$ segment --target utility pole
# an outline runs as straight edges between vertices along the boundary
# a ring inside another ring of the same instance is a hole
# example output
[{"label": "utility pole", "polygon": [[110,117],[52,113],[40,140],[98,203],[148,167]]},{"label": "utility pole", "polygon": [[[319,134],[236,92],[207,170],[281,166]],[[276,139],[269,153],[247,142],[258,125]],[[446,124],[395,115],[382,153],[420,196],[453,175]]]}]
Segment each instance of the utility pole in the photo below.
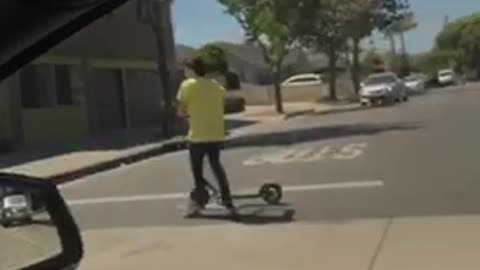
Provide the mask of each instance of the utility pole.
[{"label": "utility pole", "polygon": [[449,16],[447,13],[444,18],[444,25],[442,26],[446,27],[449,23]]},{"label": "utility pole", "polygon": [[173,104],[173,99],[177,82],[175,45],[173,32],[171,10],[172,0],[138,0],[137,15],[140,21],[151,27],[154,34],[157,45],[157,56],[158,74],[161,80],[163,93],[163,101],[162,103],[163,113],[162,127],[165,138],[169,138],[173,136],[173,122],[175,118],[175,112]]}]

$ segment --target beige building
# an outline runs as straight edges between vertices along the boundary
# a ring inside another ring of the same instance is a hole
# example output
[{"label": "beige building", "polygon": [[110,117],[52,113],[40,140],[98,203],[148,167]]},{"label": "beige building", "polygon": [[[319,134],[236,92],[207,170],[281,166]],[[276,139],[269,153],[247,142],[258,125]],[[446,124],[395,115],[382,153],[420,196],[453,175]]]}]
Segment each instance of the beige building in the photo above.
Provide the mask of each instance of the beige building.
[{"label": "beige building", "polygon": [[[137,0],[129,2],[111,14],[102,18],[65,41],[2,83],[0,129],[0,139],[11,141],[18,145],[32,145],[56,143],[67,143],[81,140],[90,135],[121,131],[127,129],[140,129],[160,126],[162,119],[162,88],[160,79],[156,72],[158,56],[155,37],[151,29],[138,20],[137,11]],[[191,51],[180,48],[180,56]]]}]

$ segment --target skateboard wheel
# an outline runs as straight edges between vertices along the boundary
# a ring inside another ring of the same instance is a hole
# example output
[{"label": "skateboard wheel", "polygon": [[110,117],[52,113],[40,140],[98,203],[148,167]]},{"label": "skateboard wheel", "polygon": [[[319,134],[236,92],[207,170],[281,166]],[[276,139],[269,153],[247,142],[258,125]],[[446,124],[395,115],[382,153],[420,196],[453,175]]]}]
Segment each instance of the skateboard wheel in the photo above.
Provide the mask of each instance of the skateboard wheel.
[{"label": "skateboard wheel", "polygon": [[282,187],[278,184],[272,183],[268,183],[270,184],[264,184],[261,188],[259,193],[262,199],[267,203],[272,205],[280,203],[283,196],[283,194]]}]

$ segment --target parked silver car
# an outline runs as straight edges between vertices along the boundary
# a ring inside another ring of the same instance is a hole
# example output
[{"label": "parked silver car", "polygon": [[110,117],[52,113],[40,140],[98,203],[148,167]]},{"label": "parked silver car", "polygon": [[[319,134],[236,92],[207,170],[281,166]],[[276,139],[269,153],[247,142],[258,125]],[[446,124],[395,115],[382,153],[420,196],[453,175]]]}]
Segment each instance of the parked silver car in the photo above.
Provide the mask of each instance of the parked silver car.
[{"label": "parked silver car", "polygon": [[23,194],[14,194],[5,196],[1,199],[0,208],[0,224],[5,227],[9,226],[14,223],[28,222],[31,221],[33,214],[31,203],[29,197]]},{"label": "parked silver car", "polygon": [[412,74],[404,79],[405,84],[412,94],[419,94],[423,92],[426,88],[426,86],[427,76],[422,74]]},{"label": "parked silver car", "polygon": [[386,72],[382,73],[378,73],[368,76],[366,80],[362,84],[362,88],[360,92],[361,100],[361,105],[376,104],[382,104],[398,102],[404,101],[408,101],[409,96],[407,88],[402,80],[398,78],[396,74],[391,72]]}]

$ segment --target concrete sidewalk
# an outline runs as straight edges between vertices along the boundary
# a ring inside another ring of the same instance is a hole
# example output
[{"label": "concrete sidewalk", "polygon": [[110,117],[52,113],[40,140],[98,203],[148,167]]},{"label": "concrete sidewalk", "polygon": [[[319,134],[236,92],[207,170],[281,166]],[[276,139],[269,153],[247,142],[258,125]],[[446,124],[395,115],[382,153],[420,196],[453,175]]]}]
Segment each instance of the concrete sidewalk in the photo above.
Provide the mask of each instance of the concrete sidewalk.
[{"label": "concrete sidewalk", "polygon": [[437,217],[336,221],[314,224],[295,223],[297,224],[263,226],[219,225],[192,227],[170,227],[127,229],[118,229],[84,232],[85,246],[85,257],[79,269],[94,269],[117,270],[139,268],[146,269],[242,269],[267,269],[278,270],[303,269],[356,270],[449,270],[453,269],[474,270],[480,268],[480,258],[477,253],[480,248],[480,234],[476,233],[480,225],[480,217],[467,216],[463,217]]},{"label": "concrete sidewalk", "polygon": [[[102,138],[103,143],[109,146],[102,145],[102,142],[96,143],[93,147],[90,145],[73,150],[66,150],[56,153],[29,159],[24,162],[16,162],[20,165],[7,166],[0,171],[5,172],[34,176],[52,180],[59,184],[99,172],[115,168],[124,164],[129,164],[155,156],[184,149],[186,146],[184,138],[180,136],[169,141],[153,140],[148,135],[146,141],[138,143],[130,138],[120,138],[118,143],[112,145],[108,138]],[[324,114],[336,112],[356,110],[361,107],[357,104],[328,104],[306,103],[285,103],[286,114],[280,115],[274,112],[273,106],[259,106],[249,107],[245,113],[226,116],[230,134],[227,140],[227,147],[231,145],[242,145],[253,137],[250,135],[263,134],[255,139],[264,139],[265,134],[276,132],[276,126],[286,120],[299,115],[312,114]],[[145,134],[134,134],[140,137],[145,140]],[[8,160],[9,156],[2,157]]]},{"label": "concrete sidewalk", "polygon": [[122,149],[73,151],[74,152],[57,155],[51,157],[30,162],[0,170],[3,172],[27,175],[48,179],[60,184],[66,182],[85,176],[114,168],[126,164],[130,164],[150,157],[176,151],[185,147],[183,138],[180,137],[167,141],[149,143]]},{"label": "concrete sidewalk", "polygon": [[274,105],[260,105],[246,106],[246,111],[238,115],[246,119],[256,120],[260,122],[275,121],[292,118],[293,117],[311,114],[326,114],[358,110],[362,108],[359,103],[355,103],[339,101],[339,102],[322,103],[314,102],[292,102],[284,104],[284,108],[285,114],[279,115],[275,110]]}]

